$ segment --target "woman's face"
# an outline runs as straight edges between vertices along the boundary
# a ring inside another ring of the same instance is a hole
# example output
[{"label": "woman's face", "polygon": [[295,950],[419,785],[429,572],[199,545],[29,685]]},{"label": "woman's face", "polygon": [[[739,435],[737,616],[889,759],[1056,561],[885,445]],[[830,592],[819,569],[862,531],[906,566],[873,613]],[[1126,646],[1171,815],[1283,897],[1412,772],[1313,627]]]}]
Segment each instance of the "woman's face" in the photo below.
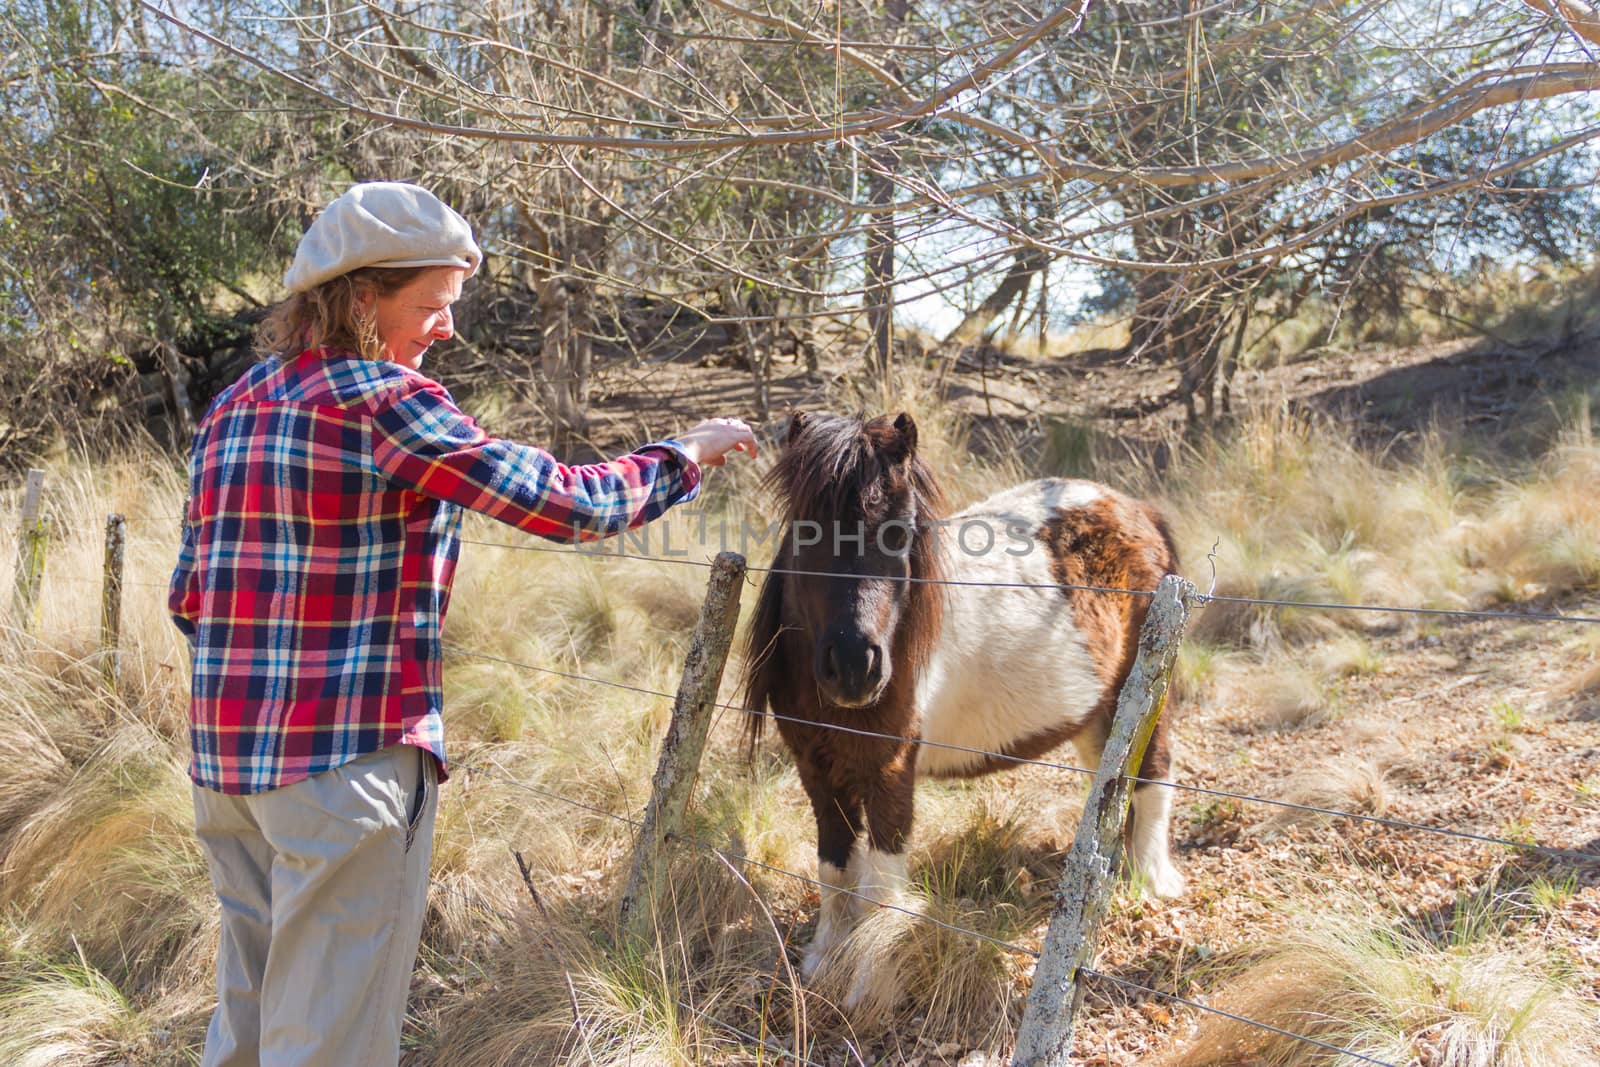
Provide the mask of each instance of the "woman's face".
[{"label": "woman's face", "polygon": [[414,370],[420,369],[425,351],[436,340],[447,340],[454,334],[451,306],[459,297],[467,271],[462,268],[442,266],[425,270],[405,286],[385,295],[374,294],[370,298],[375,317],[376,331],[390,360]]}]

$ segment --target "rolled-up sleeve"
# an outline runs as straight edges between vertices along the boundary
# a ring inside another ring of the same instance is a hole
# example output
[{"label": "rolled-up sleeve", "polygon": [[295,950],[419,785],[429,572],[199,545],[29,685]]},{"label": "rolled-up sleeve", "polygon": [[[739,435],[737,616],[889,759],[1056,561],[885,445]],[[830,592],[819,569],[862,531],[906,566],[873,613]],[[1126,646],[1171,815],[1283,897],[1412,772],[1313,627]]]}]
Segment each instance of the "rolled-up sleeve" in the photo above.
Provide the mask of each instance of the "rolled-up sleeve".
[{"label": "rolled-up sleeve", "polygon": [[488,436],[438,385],[418,377],[403,384],[372,415],[374,465],[395,484],[477,511],[541,537],[566,543],[604,538],[652,521],[676,504],[697,495],[701,470],[674,441],[655,442],[606,463],[565,466],[544,450]]}]

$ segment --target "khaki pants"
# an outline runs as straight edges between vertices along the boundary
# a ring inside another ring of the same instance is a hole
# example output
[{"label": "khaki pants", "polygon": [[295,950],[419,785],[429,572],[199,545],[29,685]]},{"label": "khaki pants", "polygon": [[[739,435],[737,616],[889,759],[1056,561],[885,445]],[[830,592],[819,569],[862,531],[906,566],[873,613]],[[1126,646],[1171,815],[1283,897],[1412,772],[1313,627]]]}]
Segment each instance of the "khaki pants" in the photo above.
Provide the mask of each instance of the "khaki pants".
[{"label": "khaki pants", "polygon": [[424,917],[437,793],[434,757],[412,746],[396,745],[286,787],[250,796],[233,796],[194,786],[196,829],[223,912],[217,967],[218,1002],[208,1033],[202,1067],[392,1067],[397,1063],[407,995]]}]

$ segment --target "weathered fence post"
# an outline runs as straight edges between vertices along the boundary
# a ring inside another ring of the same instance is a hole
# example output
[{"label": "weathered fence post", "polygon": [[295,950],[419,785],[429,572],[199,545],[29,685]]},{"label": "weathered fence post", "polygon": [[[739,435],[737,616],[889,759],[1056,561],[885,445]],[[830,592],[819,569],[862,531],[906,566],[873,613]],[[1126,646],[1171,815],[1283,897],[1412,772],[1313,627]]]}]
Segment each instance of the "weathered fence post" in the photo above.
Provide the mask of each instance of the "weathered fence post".
[{"label": "weathered fence post", "polygon": [[117,687],[120,676],[120,650],[121,604],[126,537],[125,519],[122,515],[114,513],[108,516],[105,545],[101,627],[102,675],[107,685],[113,689]]},{"label": "weathered fence post", "polygon": [[1140,634],[1138,655],[1119,696],[1116,715],[1066,863],[1017,1038],[1013,1067],[1065,1067],[1069,1062],[1074,1017],[1084,993],[1079,970],[1092,962],[1100,923],[1115,889],[1114,868],[1118,859],[1132,790],[1125,776],[1140,762],[1165,701],[1169,678],[1187,623],[1193,584],[1171,574],[1160,582]]},{"label": "weathered fence post", "polygon": [[738,618],[740,595],[747,567],[745,559],[735,552],[723,552],[716,558],[700,616],[686,658],[669,725],[663,744],[619,913],[619,928],[623,941],[645,941],[668,863],[665,846],[679,833],[692,794],[726,660]]},{"label": "weathered fence post", "polygon": [[38,469],[31,469],[27,472],[21,522],[13,599],[13,612],[18,627],[23,633],[31,632],[35,622],[37,601],[44,568],[49,516],[41,515],[41,498],[45,472]]}]

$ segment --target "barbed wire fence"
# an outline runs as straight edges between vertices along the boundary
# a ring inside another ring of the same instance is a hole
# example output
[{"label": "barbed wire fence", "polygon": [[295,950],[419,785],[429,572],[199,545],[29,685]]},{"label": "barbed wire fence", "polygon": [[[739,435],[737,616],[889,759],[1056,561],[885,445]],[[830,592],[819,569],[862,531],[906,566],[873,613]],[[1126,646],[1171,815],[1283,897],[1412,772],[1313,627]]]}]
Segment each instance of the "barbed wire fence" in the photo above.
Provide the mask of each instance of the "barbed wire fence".
[{"label": "barbed wire fence", "polygon": [[[1591,616],[1284,601],[1201,593],[1186,581],[1171,575],[1155,590],[931,579],[940,584],[1058,592],[1065,588],[1103,595],[1150,598],[1153,602],[1140,638],[1140,656],[1125,685],[1100,767],[1094,769],[908,736],[773,715],[807,728],[957,751],[1092,779],[1078,832],[1065,862],[1046,936],[1038,950],[767,862],[696,836],[683,829],[712,713],[720,711],[759,717],[774,713],[716,699],[738,615],[740,589],[748,572],[813,577],[830,572],[747,565],[738,553],[724,552],[714,560],[591,551],[463,538],[463,543],[514,551],[544,552],[707,569],[711,576],[677,693],[574,671],[567,671],[446,644],[443,652],[581,683],[675,702],[646,810],[635,818],[521,779],[489,754],[460,761],[460,768],[541,798],[626,826],[637,840],[617,925],[624,938],[648,935],[672,849],[688,848],[714,857],[734,870],[753,869],[861,900],[1034,961],[1034,980],[1017,1034],[1013,1063],[1021,1067],[1056,1067],[1070,1061],[1074,1017],[1088,980],[1161,1000],[1378,1067],[1401,1067],[1360,1051],[1224,1010],[1211,1004],[1092,967],[1098,928],[1111,895],[1131,789],[1143,785],[1493,846],[1577,869],[1600,869],[1600,853],[1395,818],[1140,776],[1131,772],[1162,708],[1168,681],[1192,609],[1222,601],[1263,606],[1591,625],[1600,621]],[[15,633],[27,634],[36,622],[51,520],[43,504],[43,471],[30,471],[23,497],[12,608]],[[116,687],[121,593],[126,588],[165,589],[160,582],[127,582],[122,572],[128,532],[120,514],[107,520],[101,651],[105,684]],[[802,1049],[780,1045],[678,997],[677,1006],[707,1025],[786,1061],[822,1067]],[[470,905],[514,923],[510,914],[453,886],[441,887]],[[524,860],[514,857],[536,907],[544,909]],[[58,575],[51,581],[92,582],[90,576]]]}]

